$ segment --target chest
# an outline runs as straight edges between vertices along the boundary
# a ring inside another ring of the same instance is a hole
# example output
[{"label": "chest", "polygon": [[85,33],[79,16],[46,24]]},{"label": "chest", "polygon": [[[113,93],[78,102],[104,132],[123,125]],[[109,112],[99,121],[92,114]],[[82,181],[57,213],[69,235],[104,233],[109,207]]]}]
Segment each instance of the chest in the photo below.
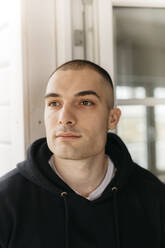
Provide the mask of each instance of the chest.
[{"label": "chest", "polygon": [[154,221],[151,215],[150,216],[140,201],[124,200],[122,198],[118,198],[117,209],[114,209],[113,199],[107,200],[103,203],[94,204],[90,204],[90,202],[82,200],[76,201],[68,201],[67,209],[68,213],[66,217],[65,203],[60,199],[45,198],[45,199],[40,198],[32,204],[28,201],[18,208],[15,217],[15,222],[13,226],[11,237],[9,244],[9,248],[17,247],[18,248],[34,248],[45,248],[49,247],[66,248],[66,242],[73,248],[117,248],[116,243],[119,236],[120,242],[120,248],[135,248],[144,247],[157,248],[161,247],[160,242],[160,232],[159,223]]}]

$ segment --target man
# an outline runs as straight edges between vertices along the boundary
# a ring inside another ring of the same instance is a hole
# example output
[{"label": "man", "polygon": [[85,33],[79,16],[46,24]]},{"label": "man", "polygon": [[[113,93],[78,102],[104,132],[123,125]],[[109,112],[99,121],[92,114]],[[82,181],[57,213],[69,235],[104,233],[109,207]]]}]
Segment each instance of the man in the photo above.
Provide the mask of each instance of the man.
[{"label": "man", "polygon": [[149,172],[133,162],[126,147],[118,136],[108,131],[115,129],[120,117],[120,110],[114,107],[114,93],[111,78],[105,70],[92,62],[81,60],[76,60],[68,62],[57,68],[50,78],[47,87],[45,97],[45,115],[46,137],[36,141],[28,148],[26,160],[16,166],[18,167],[1,178],[0,187],[0,248],[45,248],[49,247],[66,248],[136,248],[142,247],[153,248],[165,248],[165,185]]}]

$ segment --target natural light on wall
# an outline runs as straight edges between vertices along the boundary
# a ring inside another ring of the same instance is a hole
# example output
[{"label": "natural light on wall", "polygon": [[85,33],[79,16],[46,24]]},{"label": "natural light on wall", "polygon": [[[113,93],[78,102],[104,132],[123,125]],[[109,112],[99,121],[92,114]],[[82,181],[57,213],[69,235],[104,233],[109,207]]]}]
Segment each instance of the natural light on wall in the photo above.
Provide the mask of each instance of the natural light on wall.
[{"label": "natural light on wall", "polygon": [[0,176],[15,167],[17,162],[23,159],[24,155],[23,136],[23,120],[22,79],[22,64],[21,41],[21,11],[20,0],[0,0]]}]

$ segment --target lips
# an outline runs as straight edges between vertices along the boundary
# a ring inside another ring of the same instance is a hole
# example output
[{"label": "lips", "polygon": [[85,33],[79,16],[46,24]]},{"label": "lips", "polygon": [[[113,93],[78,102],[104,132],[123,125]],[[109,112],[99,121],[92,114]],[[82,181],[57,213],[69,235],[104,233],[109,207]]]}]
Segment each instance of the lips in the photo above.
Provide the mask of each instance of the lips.
[{"label": "lips", "polygon": [[77,135],[73,133],[59,133],[55,136],[58,138],[59,137],[65,137],[68,138],[66,137],[70,138],[68,137],[73,138],[79,138],[80,136],[81,135]]}]

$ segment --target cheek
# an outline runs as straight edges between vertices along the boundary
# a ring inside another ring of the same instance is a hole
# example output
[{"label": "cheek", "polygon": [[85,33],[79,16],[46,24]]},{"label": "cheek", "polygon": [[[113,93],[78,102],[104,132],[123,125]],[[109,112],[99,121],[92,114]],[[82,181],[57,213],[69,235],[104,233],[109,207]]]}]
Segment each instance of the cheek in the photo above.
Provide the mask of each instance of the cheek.
[{"label": "cheek", "polygon": [[108,121],[108,117],[107,115],[103,110],[102,113],[95,114],[93,115],[89,115],[89,119],[88,119],[86,117],[86,123],[88,123],[88,120],[90,120],[90,122],[91,126],[95,129],[99,129],[103,130],[107,129]]},{"label": "cheek", "polygon": [[91,115],[89,120],[89,118],[83,119],[79,126],[81,130],[82,128],[89,138],[92,138],[92,140],[104,140],[106,138],[108,129],[108,121],[107,117],[103,116],[95,117],[97,116],[91,117]]},{"label": "cheek", "polygon": [[52,131],[50,130],[56,126],[56,121],[57,123],[55,116],[51,113],[47,111],[46,110],[44,116],[45,126],[47,130],[47,132]]}]

